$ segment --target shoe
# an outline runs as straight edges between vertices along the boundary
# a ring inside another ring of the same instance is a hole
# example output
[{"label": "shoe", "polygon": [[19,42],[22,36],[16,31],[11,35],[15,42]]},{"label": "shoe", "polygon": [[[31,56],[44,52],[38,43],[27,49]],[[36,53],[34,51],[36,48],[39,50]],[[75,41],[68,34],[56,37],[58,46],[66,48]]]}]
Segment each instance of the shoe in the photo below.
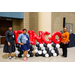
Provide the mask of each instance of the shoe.
[{"label": "shoe", "polygon": [[11,57],[8,56],[9,59],[13,58],[10,56]]},{"label": "shoe", "polygon": [[25,61],[29,60],[27,58],[23,58],[24,62]]}]

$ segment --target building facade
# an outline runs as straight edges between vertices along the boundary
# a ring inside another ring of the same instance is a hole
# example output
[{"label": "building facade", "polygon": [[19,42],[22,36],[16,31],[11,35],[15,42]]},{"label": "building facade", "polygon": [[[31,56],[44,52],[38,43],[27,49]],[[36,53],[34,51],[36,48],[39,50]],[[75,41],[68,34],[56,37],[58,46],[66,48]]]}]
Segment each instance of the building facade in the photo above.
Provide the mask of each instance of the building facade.
[{"label": "building facade", "polygon": [[[12,25],[13,29],[13,31],[16,30],[23,30],[21,29],[26,28],[28,30],[34,30],[37,35],[38,33],[38,31],[48,31],[52,34],[50,36],[56,31],[62,31],[63,29],[63,18],[67,19],[66,20],[65,23],[69,23],[73,24],[73,33],[75,33],[75,29],[74,31],[75,25],[75,20],[74,22],[75,18],[75,12],[0,12],[0,36],[5,36],[5,32],[8,28],[9,25]],[[4,44],[5,38],[3,37],[0,38],[1,40],[1,44]]]}]

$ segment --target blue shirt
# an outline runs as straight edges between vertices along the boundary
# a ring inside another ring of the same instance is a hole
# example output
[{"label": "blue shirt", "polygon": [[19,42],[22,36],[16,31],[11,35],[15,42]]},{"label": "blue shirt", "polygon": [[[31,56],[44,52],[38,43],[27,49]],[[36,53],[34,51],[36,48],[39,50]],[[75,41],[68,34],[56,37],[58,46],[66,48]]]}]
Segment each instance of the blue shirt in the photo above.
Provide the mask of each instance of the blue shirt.
[{"label": "blue shirt", "polygon": [[26,44],[28,40],[30,42],[29,38],[27,34],[22,33],[22,34],[19,35],[18,40],[17,38],[18,43],[21,43]]}]

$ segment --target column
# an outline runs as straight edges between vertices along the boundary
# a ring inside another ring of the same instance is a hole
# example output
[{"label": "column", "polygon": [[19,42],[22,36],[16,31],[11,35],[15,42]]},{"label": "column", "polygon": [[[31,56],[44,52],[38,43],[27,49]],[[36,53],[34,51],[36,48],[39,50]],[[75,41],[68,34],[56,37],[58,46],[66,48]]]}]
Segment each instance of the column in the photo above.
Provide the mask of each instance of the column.
[{"label": "column", "polygon": [[[47,31],[51,33],[51,12],[38,12],[38,31]],[[49,36],[51,36],[50,34]],[[47,37],[48,39],[48,36]]]}]

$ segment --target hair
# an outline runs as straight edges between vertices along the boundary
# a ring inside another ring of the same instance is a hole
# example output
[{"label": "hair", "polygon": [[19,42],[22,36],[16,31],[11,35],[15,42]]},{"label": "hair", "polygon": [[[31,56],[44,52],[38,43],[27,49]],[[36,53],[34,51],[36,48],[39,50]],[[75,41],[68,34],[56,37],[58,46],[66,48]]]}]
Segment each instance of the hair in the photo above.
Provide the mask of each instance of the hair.
[{"label": "hair", "polygon": [[27,29],[23,29],[24,32],[26,30],[27,32]]},{"label": "hair", "polygon": [[9,25],[8,28],[13,26]]}]

